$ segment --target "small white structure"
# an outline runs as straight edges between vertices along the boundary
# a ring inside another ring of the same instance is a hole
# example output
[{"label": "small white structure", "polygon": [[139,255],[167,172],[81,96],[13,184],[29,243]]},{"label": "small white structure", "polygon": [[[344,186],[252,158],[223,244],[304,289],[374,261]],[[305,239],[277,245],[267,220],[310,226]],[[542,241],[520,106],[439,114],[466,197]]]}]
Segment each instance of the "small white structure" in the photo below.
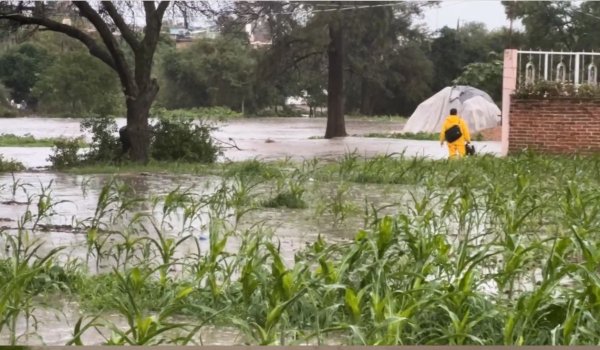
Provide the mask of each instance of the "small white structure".
[{"label": "small white structure", "polygon": [[420,104],[411,116],[404,127],[403,132],[409,132],[413,133],[422,132],[426,132],[431,133],[440,132],[445,119],[448,115],[451,108],[456,108],[458,113],[467,123],[471,133],[498,126],[501,119],[501,111],[496,105],[488,94],[483,91],[470,86],[459,86],[446,87]]}]

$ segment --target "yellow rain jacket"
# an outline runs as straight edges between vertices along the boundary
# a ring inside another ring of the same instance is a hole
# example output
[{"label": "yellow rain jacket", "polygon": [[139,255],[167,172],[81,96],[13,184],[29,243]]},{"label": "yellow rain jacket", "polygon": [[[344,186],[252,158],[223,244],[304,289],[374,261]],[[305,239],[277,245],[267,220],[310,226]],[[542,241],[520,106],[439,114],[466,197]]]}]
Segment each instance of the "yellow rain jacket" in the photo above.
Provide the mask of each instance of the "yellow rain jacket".
[{"label": "yellow rain jacket", "polygon": [[471,141],[470,135],[467,124],[465,122],[460,116],[456,115],[448,115],[443,125],[442,129],[440,133],[440,143],[445,141],[445,131],[455,125],[459,125],[461,132],[462,136],[458,139],[451,143],[448,143],[448,149],[450,158],[461,157],[465,155],[466,151],[465,147],[466,143]]}]

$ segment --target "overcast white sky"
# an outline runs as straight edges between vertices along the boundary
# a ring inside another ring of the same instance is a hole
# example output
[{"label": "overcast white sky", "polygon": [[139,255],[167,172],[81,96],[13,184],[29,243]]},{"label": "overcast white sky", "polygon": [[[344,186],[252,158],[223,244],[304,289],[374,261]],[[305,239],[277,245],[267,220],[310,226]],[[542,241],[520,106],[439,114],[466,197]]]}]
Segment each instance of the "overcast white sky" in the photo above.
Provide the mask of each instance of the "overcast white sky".
[{"label": "overcast white sky", "polygon": [[489,30],[498,28],[509,25],[509,21],[506,18],[503,6],[499,0],[442,0],[439,5],[426,11],[423,22],[433,31],[448,26],[456,29],[457,21],[464,22],[471,22],[475,21],[485,23]]}]

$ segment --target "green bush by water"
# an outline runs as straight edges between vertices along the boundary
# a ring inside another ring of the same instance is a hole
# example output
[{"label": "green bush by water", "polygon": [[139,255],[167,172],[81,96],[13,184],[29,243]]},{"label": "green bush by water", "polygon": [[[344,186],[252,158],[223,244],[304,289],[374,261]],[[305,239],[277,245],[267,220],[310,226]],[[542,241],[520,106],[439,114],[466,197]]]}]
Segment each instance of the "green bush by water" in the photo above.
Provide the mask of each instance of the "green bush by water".
[{"label": "green bush by water", "polygon": [[[152,127],[150,151],[152,158],[157,161],[177,161],[193,163],[213,163],[221,152],[220,146],[211,138],[211,133],[215,128],[201,121],[196,121],[183,112],[170,111],[169,117],[160,118]],[[107,116],[94,116],[84,120],[81,124],[82,131],[88,131],[92,136],[92,140],[86,152],[82,151],[81,140],[54,140],[52,153],[48,159],[52,164],[52,168],[63,169],[85,166],[111,165],[116,164],[120,165],[129,158],[122,153],[122,148],[118,133],[117,125],[113,117]]]},{"label": "green bush by water", "polygon": [[151,148],[151,154],[154,159],[161,161],[165,160],[206,163],[213,163],[221,151],[211,137],[210,132],[215,129],[201,121],[198,125],[195,121],[182,117],[169,119],[163,118],[153,127],[153,140]]},{"label": "green bush by water", "polygon": [[23,170],[25,168],[23,164],[20,162],[10,159],[5,159],[0,153],[0,173],[7,172],[15,172]]}]

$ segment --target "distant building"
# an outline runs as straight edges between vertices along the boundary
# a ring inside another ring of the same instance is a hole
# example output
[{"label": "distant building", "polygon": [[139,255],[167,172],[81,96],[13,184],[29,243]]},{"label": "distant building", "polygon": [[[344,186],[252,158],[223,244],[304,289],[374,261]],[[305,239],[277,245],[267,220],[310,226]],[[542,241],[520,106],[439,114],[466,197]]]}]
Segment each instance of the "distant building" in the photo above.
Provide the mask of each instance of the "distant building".
[{"label": "distant building", "polygon": [[219,33],[216,27],[214,26],[210,26],[212,27],[202,27],[192,28],[190,32],[192,38],[195,39],[214,39],[218,37]]},{"label": "distant building", "polygon": [[172,27],[174,28],[169,28],[169,36],[176,42],[188,41],[192,41],[191,33],[190,30],[184,28]]},{"label": "distant building", "polygon": [[251,45],[255,47],[262,46],[267,46],[272,44],[272,37],[270,29],[266,21],[264,20],[259,20],[254,22],[246,24],[245,30],[248,34],[249,40]]},{"label": "distant building", "polygon": [[[165,26],[168,30],[169,37],[176,42],[176,48],[188,47],[193,40],[204,39],[216,39],[220,34],[216,26],[192,26],[185,28],[181,23],[167,23]],[[254,22],[246,24],[245,28],[250,44],[255,47],[264,46],[272,45],[272,36],[267,22],[263,20],[259,20]]]},{"label": "distant building", "polygon": [[215,39],[219,34],[215,27],[210,26],[208,27],[193,27],[185,28],[181,26],[173,26],[168,29],[168,32],[171,39],[175,41],[176,45],[176,48],[181,48],[188,47],[194,40],[203,39]]}]

